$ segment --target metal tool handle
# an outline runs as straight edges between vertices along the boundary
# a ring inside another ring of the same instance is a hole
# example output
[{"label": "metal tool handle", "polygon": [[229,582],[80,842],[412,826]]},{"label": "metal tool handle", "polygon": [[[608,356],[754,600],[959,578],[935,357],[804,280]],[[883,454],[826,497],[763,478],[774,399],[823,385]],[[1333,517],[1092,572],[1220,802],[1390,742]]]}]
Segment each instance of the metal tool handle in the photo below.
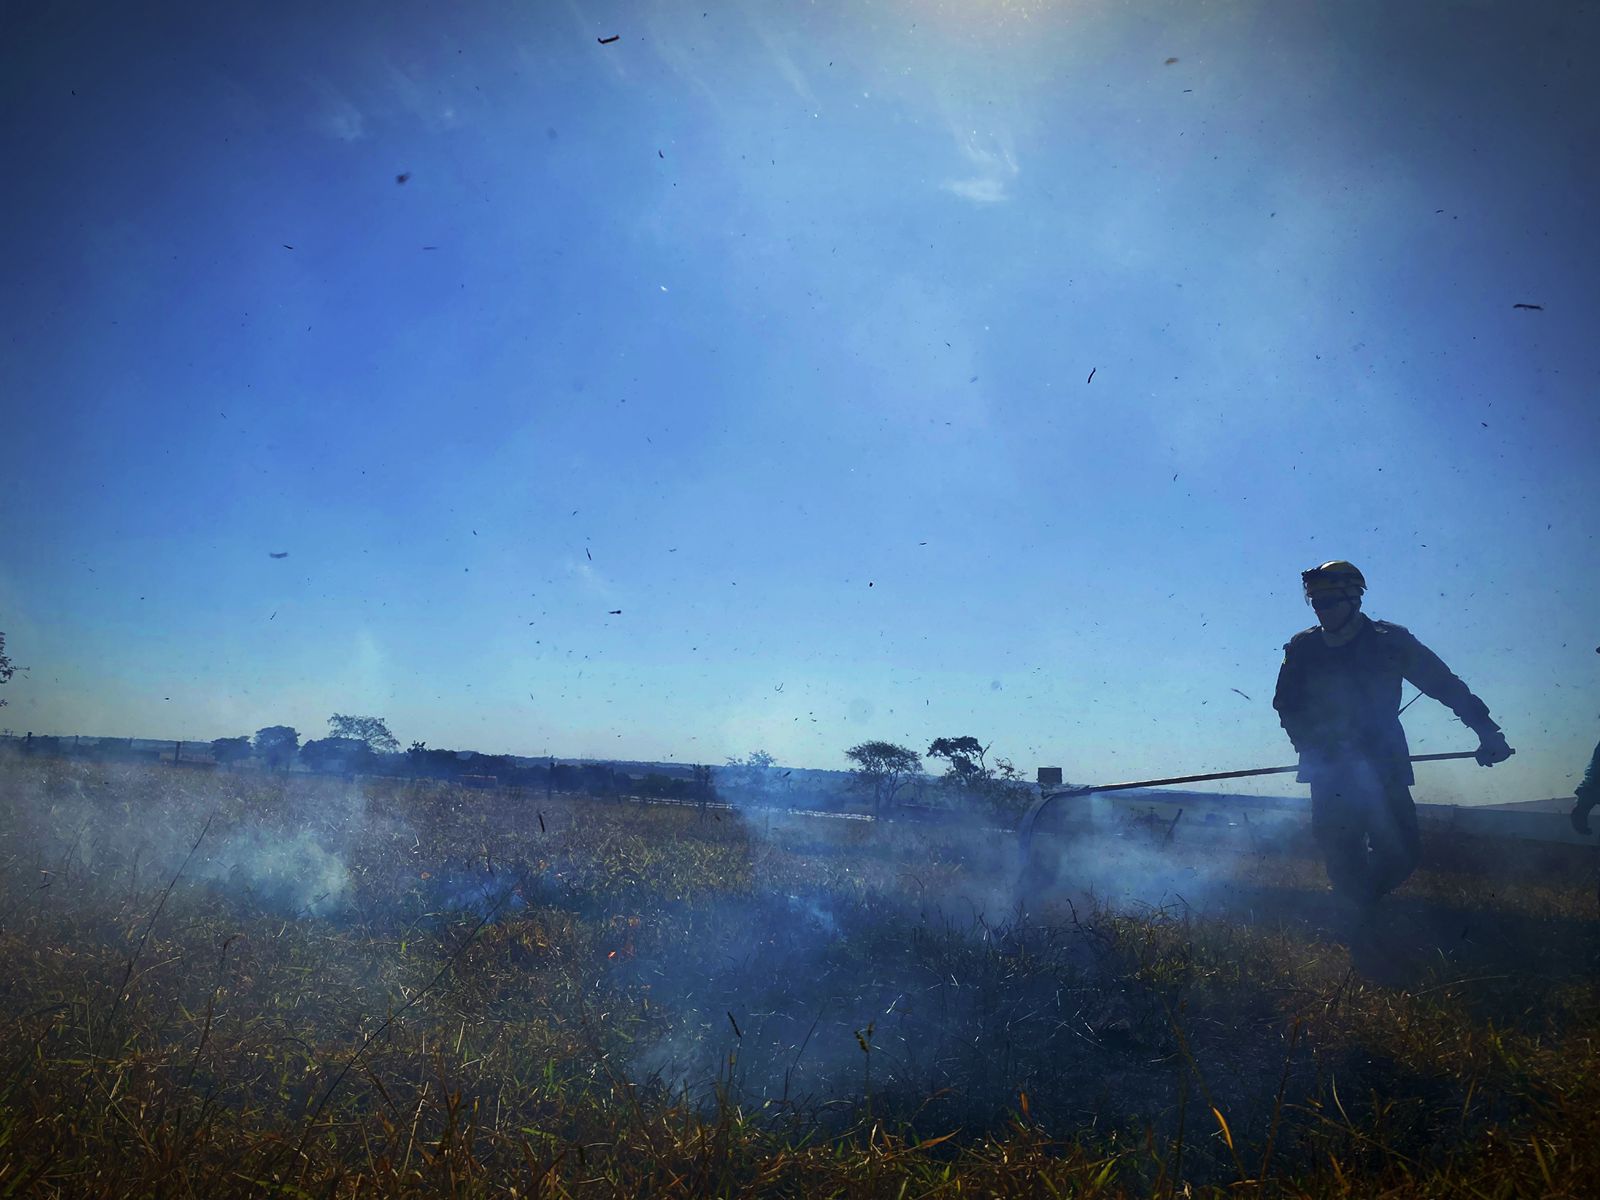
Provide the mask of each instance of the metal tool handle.
[{"label": "metal tool handle", "polygon": [[[1076,787],[1064,787],[1044,792],[1028,810],[1019,829],[1022,850],[1025,854],[1031,842],[1035,825],[1042,811],[1057,799],[1105,792],[1164,786],[1183,783],[1198,782],[1297,772],[1301,768],[1295,765],[1181,776],[1158,779]],[[1476,758],[1477,751],[1464,751],[1410,756],[1409,761],[1414,763]]]},{"label": "metal tool handle", "polygon": [[[1139,781],[1054,789],[1046,795],[1073,795],[1163,786],[1191,782],[1198,782],[1296,772],[1301,768],[1297,765],[1290,765],[1246,770],[1200,774]],[[1475,758],[1477,751],[1455,752],[1409,756],[1412,763]]]}]

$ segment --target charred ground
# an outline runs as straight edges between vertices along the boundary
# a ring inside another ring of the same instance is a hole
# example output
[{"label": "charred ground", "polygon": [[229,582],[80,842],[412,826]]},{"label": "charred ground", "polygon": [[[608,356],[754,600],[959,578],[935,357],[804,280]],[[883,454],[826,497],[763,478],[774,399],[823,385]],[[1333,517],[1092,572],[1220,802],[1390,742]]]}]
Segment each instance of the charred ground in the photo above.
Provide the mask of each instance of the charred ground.
[{"label": "charred ground", "polygon": [[1143,1194],[1209,1188],[1302,1194],[1580,1194],[1600,1167],[1600,993],[1593,861],[1580,855],[1514,864],[1499,848],[1444,844],[1371,929],[1352,928],[1328,908],[1319,871],[1293,827],[1244,843],[1163,844],[1147,830],[1100,826],[1053,849],[1057,886],[1018,905],[1008,838],[992,828],[928,828],[466,790],[444,784],[216,774],[61,762],[0,765],[0,933],[6,1014],[0,1188],[51,1195],[667,1194]]}]

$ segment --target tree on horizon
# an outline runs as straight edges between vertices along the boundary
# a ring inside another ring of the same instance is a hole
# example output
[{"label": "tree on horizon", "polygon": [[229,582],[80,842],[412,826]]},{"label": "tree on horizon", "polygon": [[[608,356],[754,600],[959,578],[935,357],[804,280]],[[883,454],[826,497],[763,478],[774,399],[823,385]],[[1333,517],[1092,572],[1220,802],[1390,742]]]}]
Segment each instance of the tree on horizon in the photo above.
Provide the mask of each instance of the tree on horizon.
[{"label": "tree on horizon", "polygon": [[335,713],[329,718],[330,738],[359,740],[375,753],[394,753],[399,751],[400,743],[389,730],[383,717],[348,715]]},{"label": "tree on horizon", "polygon": [[[7,683],[18,669],[13,663],[5,652],[5,634],[0,631],[0,684]],[[7,700],[0,697],[0,706],[6,706]]]},{"label": "tree on horizon", "polygon": [[330,736],[324,739],[308,741],[298,749],[300,758],[311,770],[349,774],[370,769],[375,758],[368,742],[358,738]]},{"label": "tree on horizon", "polygon": [[280,726],[262,727],[255,735],[253,744],[256,754],[262,758],[270,768],[287,770],[299,748],[299,733],[294,727]]},{"label": "tree on horizon", "polygon": [[950,782],[966,789],[989,776],[989,770],[985,761],[987,749],[975,737],[962,736],[953,738],[939,737],[931,744],[926,752],[929,758],[944,758],[949,764],[945,777]]},{"label": "tree on horizon", "polygon": [[992,766],[985,760],[989,748],[970,735],[952,738],[939,737],[928,747],[927,755],[931,758],[944,758],[949,764],[943,778],[945,785],[960,792],[966,800],[986,803],[1000,810],[1014,810],[1022,807],[1032,799],[1033,791],[1008,758],[999,757]]},{"label": "tree on horizon", "polygon": [[214,760],[221,765],[228,765],[248,759],[252,752],[251,739],[247,736],[216,738],[210,743]]},{"label": "tree on horizon", "polygon": [[846,757],[858,765],[851,770],[857,787],[872,793],[874,815],[881,817],[886,809],[891,806],[900,790],[921,771],[921,757],[908,748],[881,740],[861,743],[847,750]]}]

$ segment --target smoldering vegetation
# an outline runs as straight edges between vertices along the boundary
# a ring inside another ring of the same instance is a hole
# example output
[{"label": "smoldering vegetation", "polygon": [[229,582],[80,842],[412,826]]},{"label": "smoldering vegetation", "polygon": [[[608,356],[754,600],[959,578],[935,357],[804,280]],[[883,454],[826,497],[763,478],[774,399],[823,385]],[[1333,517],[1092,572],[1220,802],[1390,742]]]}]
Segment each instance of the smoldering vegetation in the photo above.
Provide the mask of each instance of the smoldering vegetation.
[{"label": "smoldering vegetation", "polygon": [[1248,1190],[1310,1195],[1580,1194],[1600,1164],[1600,993],[1594,862],[1576,854],[1511,864],[1500,847],[1444,846],[1370,929],[1331,910],[1299,826],[1202,829],[1189,838],[1091,804],[1042,838],[1020,894],[1014,837],[987,818],[937,828],[465,789],[441,784],[16,761],[0,765],[0,939],[6,1019],[0,1189],[49,1195],[460,1194],[727,1195],[1158,1194]]}]

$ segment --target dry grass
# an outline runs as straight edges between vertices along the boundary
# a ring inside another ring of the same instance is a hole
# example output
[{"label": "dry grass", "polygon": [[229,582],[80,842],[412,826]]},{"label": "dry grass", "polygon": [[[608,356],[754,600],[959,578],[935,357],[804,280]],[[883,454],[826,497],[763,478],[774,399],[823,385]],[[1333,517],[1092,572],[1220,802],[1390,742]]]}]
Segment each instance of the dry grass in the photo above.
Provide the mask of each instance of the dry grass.
[{"label": "dry grass", "polygon": [[1080,895],[1012,910],[994,837],[929,830],[459,791],[440,785],[191,774],[166,769],[14,761],[0,766],[0,1012],[0,1194],[58,1196],[758,1195],[907,1197],[977,1195],[1583,1196],[1600,1174],[1600,994],[1592,862],[1485,870],[1470,848],[1449,847],[1394,900],[1377,931],[1351,933],[1326,909],[1319,873],[1296,846],[1229,857],[1208,846],[1150,851],[1194,887],[1117,910]]}]

